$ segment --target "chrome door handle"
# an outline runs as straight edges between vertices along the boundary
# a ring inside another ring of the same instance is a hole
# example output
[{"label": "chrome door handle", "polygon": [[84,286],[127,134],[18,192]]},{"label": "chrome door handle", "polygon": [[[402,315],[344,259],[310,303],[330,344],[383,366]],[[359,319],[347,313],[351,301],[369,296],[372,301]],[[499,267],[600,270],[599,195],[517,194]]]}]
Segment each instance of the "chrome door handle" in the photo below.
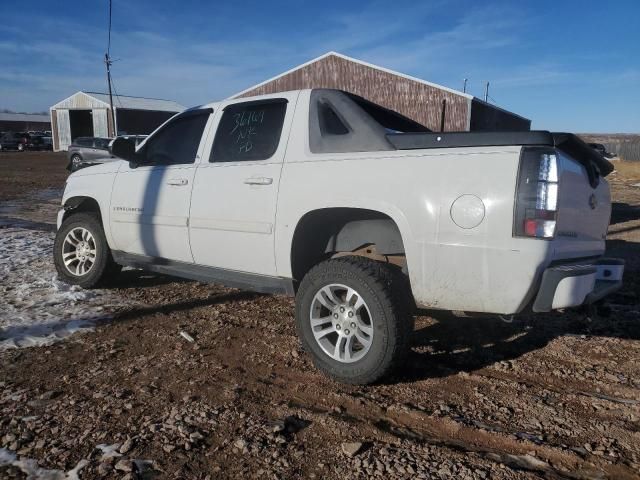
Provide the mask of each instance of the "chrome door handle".
[{"label": "chrome door handle", "polygon": [[179,186],[183,186],[188,184],[188,180],[184,178],[175,178],[173,179],[166,180],[168,185]]},{"label": "chrome door handle", "polygon": [[270,185],[273,183],[273,179],[269,177],[251,177],[246,179],[245,178],[244,183],[250,185]]}]

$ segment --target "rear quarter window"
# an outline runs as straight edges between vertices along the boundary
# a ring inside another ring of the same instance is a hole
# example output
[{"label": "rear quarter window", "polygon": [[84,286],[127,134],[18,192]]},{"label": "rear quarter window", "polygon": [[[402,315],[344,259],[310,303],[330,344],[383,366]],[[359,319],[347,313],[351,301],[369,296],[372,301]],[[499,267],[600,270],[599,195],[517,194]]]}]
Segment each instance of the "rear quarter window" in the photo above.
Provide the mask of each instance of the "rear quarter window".
[{"label": "rear quarter window", "polygon": [[217,130],[209,162],[229,162],[265,160],[273,156],[278,147],[282,131],[287,102],[284,98],[274,100],[256,101],[230,105],[224,111]]}]

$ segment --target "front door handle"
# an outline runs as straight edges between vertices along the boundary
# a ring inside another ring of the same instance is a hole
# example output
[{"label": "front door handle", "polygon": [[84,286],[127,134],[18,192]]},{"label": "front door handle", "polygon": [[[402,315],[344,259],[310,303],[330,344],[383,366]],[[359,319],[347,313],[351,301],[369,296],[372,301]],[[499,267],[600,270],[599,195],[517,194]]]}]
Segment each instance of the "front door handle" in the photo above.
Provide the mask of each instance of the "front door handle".
[{"label": "front door handle", "polygon": [[184,178],[175,178],[167,180],[167,184],[169,185],[178,186],[183,186],[188,184],[188,180]]},{"label": "front door handle", "polygon": [[245,178],[244,183],[250,185],[270,185],[273,183],[273,179],[269,177],[251,177],[246,179]]}]

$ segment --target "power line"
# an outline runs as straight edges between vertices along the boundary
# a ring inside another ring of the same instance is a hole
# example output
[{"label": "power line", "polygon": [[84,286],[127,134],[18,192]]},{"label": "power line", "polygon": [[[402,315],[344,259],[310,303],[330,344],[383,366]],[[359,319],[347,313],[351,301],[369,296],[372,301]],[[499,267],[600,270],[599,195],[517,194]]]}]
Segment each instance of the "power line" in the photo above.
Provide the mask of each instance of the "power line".
[{"label": "power line", "polygon": [[113,1],[109,0],[109,13],[108,34],[108,42],[107,55],[110,55],[111,33],[112,15],[112,2]]}]

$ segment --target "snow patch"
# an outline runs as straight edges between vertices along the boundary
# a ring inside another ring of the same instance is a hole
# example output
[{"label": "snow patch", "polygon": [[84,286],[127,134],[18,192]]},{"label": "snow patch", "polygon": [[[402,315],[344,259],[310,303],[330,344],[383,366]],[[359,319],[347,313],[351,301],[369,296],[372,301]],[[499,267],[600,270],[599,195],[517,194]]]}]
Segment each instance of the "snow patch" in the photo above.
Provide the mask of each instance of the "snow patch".
[{"label": "snow patch", "polygon": [[100,444],[95,447],[103,452],[100,460],[105,460],[110,458],[114,458],[122,456],[118,451],[121,445],[119,443],[110,445],[106,444]]},{"label": "snow patch", "polygon": [[10,465],[12,462],[16,460],[16,455],[10,451],[4,448],[0,448],[0,466],[6,465]]},{"label": "snow patch", "polygon": [[75,468],[66,473],[62,470],[52,469],[52,470],[40,468],[36,460],[22,457],[19,460],[14,453],[4,448],[0,448],[0,466],[12,466],[17,468],[27,475],[28,480],[79,480],[78,472],[89,463],[86,459],[79,461]]},{"label": "snow patch", "polygon": [[84,290],[77,286],[70,286],[58,280],[52,258],[52,252],[54,236],[52,232],[29,229],[19,225],[0,228],[0,277],[3,281],[0,285],[0,350],[33,346],[48,345],[78,332],[91,330],[101,321],[108,319],[111,308],[119,305],[122,301],[110,292],[102,290]]}]

